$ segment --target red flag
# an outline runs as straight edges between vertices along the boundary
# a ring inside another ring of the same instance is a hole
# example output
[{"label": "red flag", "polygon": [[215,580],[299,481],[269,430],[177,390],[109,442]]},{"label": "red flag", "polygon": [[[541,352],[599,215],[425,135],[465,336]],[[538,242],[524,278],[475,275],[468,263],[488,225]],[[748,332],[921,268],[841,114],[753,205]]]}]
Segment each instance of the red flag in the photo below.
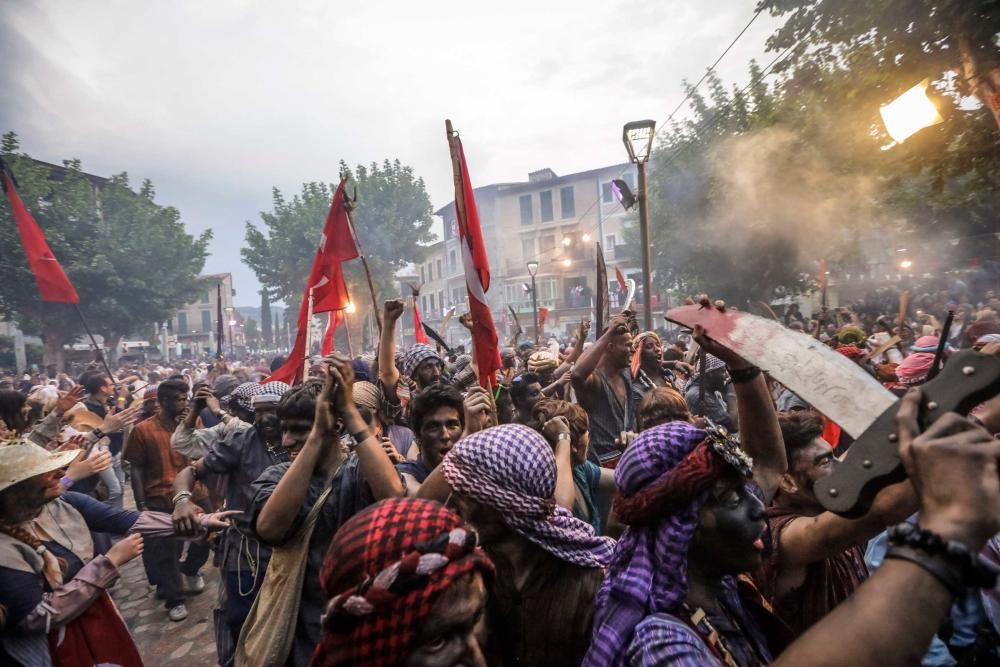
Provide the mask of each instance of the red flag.
[{"label": "red flag", "polygon": [[[344,205],[345,195],[345,181],[341,180],[332,201],[300,307],[298,319],[298,329],[293,349],[284,365],[263,381],[280,381],[292,384],[302,381],[305,356],[309,314],[309,298],[311,289],[313,300],[312,314],[343,310],[350,301],[342,271],[341,262],[358,257],[358,252],[353,239]],[[330,345],[332,350],[332,331]]]},{"label": "red flag", "polygon": [[334,333],[339,326],[344,320],[344,310],[337,310],[329,312],[328,319],[328,325],[321,343],[321,355],[326,356],[332,354],[334,345]]},{"label": "red flag", "polygon": [[490,283],[490,268],[484,243],[474,194],[461,141],[457,134],[451,135],[448,121],[449,141],[455,173],[456,203],[456,215],[471,316],[473,323],[472,342],[479,371],[480,386],[491,387],[496,383],[495,375],[501,366],[498,339],[489,305],[486,296]]},{"label": "red flag", "polygon": [[7,194],[29,265],[35,277],[42,301],[71,304],[79,304],[79,297],[74,287],[48,246],[43,233],[17,193],[12,180],[5,165],[0,164],[3,191]]},{"label": "red flag", "polygon": [[420,343],[429,344],[429,340],[423,329],[417,303],[417,296],[414,296],[413,301],[413,315],[415,338],[415,342]]},{"label": "red flag", "polygon": [[548,308],[544,307],[539,308],[539,328],[540,332],[544,332],[545,323],[550,312]]},{"label": "red flag", "polygon": [[620,288],[622,294],[625,295],[628,293],[628,288],[626,280],[620,269],[616,265],[615,269],[616,279]]}]

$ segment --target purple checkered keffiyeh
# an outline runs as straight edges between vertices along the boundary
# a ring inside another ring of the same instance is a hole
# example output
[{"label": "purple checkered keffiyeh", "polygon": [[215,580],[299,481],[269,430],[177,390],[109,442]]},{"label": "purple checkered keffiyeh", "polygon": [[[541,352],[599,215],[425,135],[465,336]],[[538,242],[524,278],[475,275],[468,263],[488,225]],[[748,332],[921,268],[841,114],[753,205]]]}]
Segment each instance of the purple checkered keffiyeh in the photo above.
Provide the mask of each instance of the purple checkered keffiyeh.
[{"label": "purple checkered keffiyeh", "polygon": [[442,359],[435,349],[428,344],[420,343],[416,343],[403,355],[401,369],[403,374],[411,377],[421,363],[428,359],[435,359],[442,364]]},{"label": "purple checkered keffiyeh", "polygon": [[[637,624],[648,614],[673,611],[684,600],[687,590],[687,557],[690,544],[698,525],[699,513],[705,501],[704,494],[682,511],[665,516],[657,525],[627,528],[617,545],[606,576],[597,595],[592,644],[582,663],[583,667],[621,667],[625,664],[626,652]],[[622,495],[630,496],[644,489],[678,464],[706,437],[707,433],[685,422],[672,422],[643,431],[623,455],[615,471],[616,486]]]},{"label": "purple checkered keffiyeh", "polygon": [[286,383],[278,381],[273,381],[264,383],[252,382],[247,382],[240,385],[229,395],[228,400],[234,401],[243,409],[249,411],[253,410],[252,400],[255,396],[276,395],[280,398],[292,388]]},{"label": "purple checkered keffiyeh", "polygon": [[556,482],[556,465],[552,448],[539,433],[523,425],[506,424],[478,432],[459,441],[445,457],[440,466],[444,476],[455,491],[497,510],[511,528],[535,544],[564,561],[586,567],[605,567],[611,558],[615,541],[610,538],[596,536],[592,526],[574,517],[571,512],[555,505],[552,499]]}]

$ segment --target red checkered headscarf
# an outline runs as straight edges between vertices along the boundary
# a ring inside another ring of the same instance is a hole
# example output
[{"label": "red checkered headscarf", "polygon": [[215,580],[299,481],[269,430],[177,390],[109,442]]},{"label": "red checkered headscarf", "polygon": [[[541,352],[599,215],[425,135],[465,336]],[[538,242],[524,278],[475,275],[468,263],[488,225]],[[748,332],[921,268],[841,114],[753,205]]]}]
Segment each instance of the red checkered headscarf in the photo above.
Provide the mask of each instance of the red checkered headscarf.
[{"label": "red checkered headscarf", "polygon": [[492,574],[493,564],[478,545],[478,535],[463,523],[458,515],[434,501],[410,498],[399,498],[381,501],[354,516],[339,529],[330,544],[320,575],[320,583],[329,598],[323,621],[322,635],[312,657],[311,666],[365,665],[371,667],[394,667],[403,664],[412,652],[420,626],[430,614],[439,595],[462,576],[474,570]]}]

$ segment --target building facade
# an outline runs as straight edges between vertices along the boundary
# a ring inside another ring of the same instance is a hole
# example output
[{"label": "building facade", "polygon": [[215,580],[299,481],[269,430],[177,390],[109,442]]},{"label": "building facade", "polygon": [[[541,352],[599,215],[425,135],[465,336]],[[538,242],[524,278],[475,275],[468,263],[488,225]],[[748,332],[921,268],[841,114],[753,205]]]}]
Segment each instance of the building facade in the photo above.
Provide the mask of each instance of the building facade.
[{"label": "building facade", "polygon": [[235,294],[230,273],[200,275],[198,279],[202,287],[197,301],[188,304],[176,312],[169,322],[171,358],[193,358],[215,354],[218,348],[218,306],[221,293],[223,339],[222,349],[225,356],[232,357],[242,354],[246,347],[242,315],[235,309],[233,299]]},{"label": "building facade", "polygon": [[[580,318],[591,318],[595,279],[596,242],[600,241],[608,270],[612,307],[618,296],[615,268],[640,283],[641,267],[623,252],[625,228],[638,218],[624,210],[614,194],[611,181],[621,178],[635,191],[636,166],[626,163],[560,176],[548,168],[529,173],[526,181],[486,185],[475,189],[477,207],[491,269],[491,285],[487,294],[500,336],[510,336],[514,325],[508,307],[514,310],[527,338],[533,337],[533,311],[528,262],[538,262],[535,278],[538,307],[550,311],[542,333],[550,335],[570,334],[578,328]],[[419,301],[422,319],[436,328],[453,305],[460,314],[469,310],[453,201],[434,213],[443,219],[444,238],[429,248],[426,260],[414,267],[423,286]],[[455,316],[443,336],[450,342],[467,338],[467,332],[461,328]]]}]

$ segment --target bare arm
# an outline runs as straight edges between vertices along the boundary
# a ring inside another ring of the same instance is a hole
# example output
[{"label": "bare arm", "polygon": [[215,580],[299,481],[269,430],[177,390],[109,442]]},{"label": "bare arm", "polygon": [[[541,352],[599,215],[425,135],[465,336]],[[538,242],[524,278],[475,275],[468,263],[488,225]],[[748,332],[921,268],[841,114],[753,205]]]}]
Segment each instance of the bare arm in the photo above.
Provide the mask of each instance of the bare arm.
[{"label": "bare arm", "polygon": [[556,483],[554,497],[556,504],[572,511],[575,502],[576,492],[572,469],[570,431],[568,421],[563,417],[555,417],[545,422],[542,426],[542,433],[553,447],[556,463]]},{"label": "bare arm", "polygon": [[627,319],[621,315],[617,315],[610,320],[606,331],[589,349],[582,353],[572,372],[572,384],[582,404],[586,404],[599,384],[599,379],[593,375],[606,351],[612,336],[621,328],[627,329]]},{"label": "bare arm", "polygon": [[334,409],[342,416],[347,431],[356,437],[357,445],[355,451],[358,457],[360,473],[368,483],[376,500],[403,496],[403,486],[398,474],[381,443],[374,435],[358,411],[353,401],[353,389],[354,377],[351,359],[345,356],[336,355],[323,361],[328,371],[327,387],[317,400],[326,402],[329,393],[333,392]]},{"label": "bare arm", "polygon": [[[734,383],[738,409],[741,446],[754,460],[754,478],[764,493],[765,501],[769,504],[775,493],[781,476],[787,469],[786,453],[778,421],[763,373],[758,373],[757,377],[747,382]],[[710,334],[699,325],[695,325],[694,331],[696,340],[705,351],[724,361],[731,371],[737,372],[752,368],[745,360],[711,339]]]},{"label": "bare arm", "polygon": [[403,311],[403,302],[399,300],[385,301],[383,312],[383,325],[379,341],[378,356],[379,377],[382,383],[386,399],[391,403],[398,403],[399,399],[396,392],[396,386],[399,379],[399,373],[395,365],[396,339],[396,323]]}]

